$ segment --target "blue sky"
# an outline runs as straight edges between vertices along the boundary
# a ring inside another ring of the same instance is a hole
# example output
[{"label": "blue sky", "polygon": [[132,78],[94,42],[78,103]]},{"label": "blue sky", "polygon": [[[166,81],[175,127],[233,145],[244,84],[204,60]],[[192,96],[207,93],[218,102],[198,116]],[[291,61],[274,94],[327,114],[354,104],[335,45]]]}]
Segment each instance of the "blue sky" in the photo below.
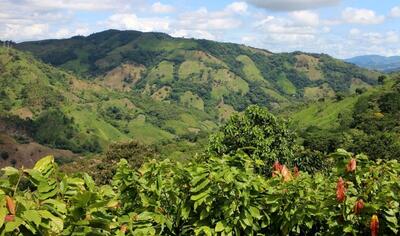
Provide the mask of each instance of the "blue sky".
[{"label": "blue sky", "polygon": [[236,1],[222,0],[162,0],[158,1],[134,0],[0,0],[0,39],[20,41],[54,38],[64,38],[76,35],[85,35],[111,28],[115,29],[165,32],[175,37],[202,38],[220,41],[240,43],[277,52],[304,51],[308,52],[327,53],[340,59],[358,55],[377,54],[389,56],[400,55],[400,1],[396,0],[240,0]]}]

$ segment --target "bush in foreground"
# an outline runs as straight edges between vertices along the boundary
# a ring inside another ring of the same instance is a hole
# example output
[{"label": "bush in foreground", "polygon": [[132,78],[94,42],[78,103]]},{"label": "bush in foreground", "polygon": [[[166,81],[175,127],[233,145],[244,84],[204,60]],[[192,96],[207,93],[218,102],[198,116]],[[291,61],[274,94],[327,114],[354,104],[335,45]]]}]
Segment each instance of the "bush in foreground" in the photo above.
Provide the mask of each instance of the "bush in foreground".
[{"label": "bush in foreground", "polygon": [[396,235],[399,229],[400,164],[396,161],[372,161],[363,155],[355,156],[343,150],[328,156],[335,165],[328,174],[317,173],[313,176],[301,171],[291,170],[275,162],[272,178],[258,174],[255,170],[263,165],[263,161],[256,160],[241,152],[228,156],[211,157],[205,162],[182,165],[168,160],[147,162],[138,170],[132,169],[124,159],[120,162],[112,185],[97,186],[87,174],[77,174],[70,176],[59,173],[52,157],[47,157],[39,161],[33,169],[17,169],[10,167],[4,168],[0,183],[0,230],[2,234],[11,235],[160,235],[252,235],[256,234],[279,235],[361,235],[376,233],[383,235]]}]

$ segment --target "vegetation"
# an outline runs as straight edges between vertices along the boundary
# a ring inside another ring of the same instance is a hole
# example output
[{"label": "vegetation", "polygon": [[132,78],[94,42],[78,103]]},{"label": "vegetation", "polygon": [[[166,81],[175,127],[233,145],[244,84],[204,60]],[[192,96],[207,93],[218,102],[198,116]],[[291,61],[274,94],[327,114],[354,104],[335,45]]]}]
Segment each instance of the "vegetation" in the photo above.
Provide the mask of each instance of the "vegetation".
[{"label": "vegetation", "polygon": [[[239,152],[243,152],[253,158],[257,158],[263,161],[265,166],[269,167],[276,161],[287,164],[292,164],[295,146],[295,134],[288,130],[287,125],[284,121],[274,116],[265,110],[257,106],[251,106],[245,110],[243,116],[233,115],[229,121],[221,128],[221,132],[212,135],[209,143],[208,152],[212,155],[220,156],[225,155],[234,155]],[[270,171],[269,169],[264,171]]]},{"label": "vegetation", "polygon": [[120,161],[112,185],[97,186],[88,174],[77,174],[70,176],[59,173],[52,157],[47,157],[41,160],[31,169],[16,169],[9,167],[3,169],[0,185],[0,195],[1,231],[6,234],[57,234],[61,235],[80,234],[115,235],[230,235],[254,234],[285,235],[290,234],[313,235],[317,234],[334,235],[354,234],[391,235],[397,234],[399,229],[399,178],[400,164],[396,161],[371,161],[364,155],[354,155],[343,150],[339,150],[328,158],[335,166],[328,171],[312,175],[297,170],[291,171],[277,163],[273,166],[273,177],[258,174],[256,170],[264,163],[243,153],[216,157],[210,156],[206,161],[192,162],[185,165],[167,160],[146,162],[139,170],[132,169],[124,159]]},{"label": "vegetation", "polygon": [[[85,37],[15,44],[18,49],[30,51],[33,55],[13,49],[0,48],[0,129],[21,142],[17,149],[0,152],[1,160],[15,166],[3,168],[0,177],[0,234],[5,235],[369,235],[397,235],[399,231],[400,163],[400,82],[395,74],[386,76],[356,67],[325,55],[296,52],[277,54],[240,45],[200,40],[173,38],[165,34],[110,30]],[[53,148],[67,149],[86,156],[75,160],[47,156],[30,168],[15,168],[18,162],[14,157],[19,148],[33,145],[35,141]],[[293,123],[280,118],[283,114],[292,116]],[[38,61],[35,57],[60,68],[55,68]],[[280,113],[278,118],[268,111]],[[228,121],[218,129],[220,121]],[[61,172],[56,161],[63,164]]]},{"label": "vegetation", "polygon": [[400,143],[399,122],[400,112],[399,79],[389,81],[384,85],[375,91],[371,91],[358,96],[345,98],[344,100],[335,102],[331,101],[313,105],[301,111],[294,116],[294,120],[303,119],[299,123],[299,127],[306,127],[301,133],[305,147],[327,153],[334,151],[341,146],[353,152],[362,152],[375,159],[398,159],[400,152]]},{"label": "vegetation", "polygon": [[[135,74],[134,83],[124,83],[128,90],[132,89],[139,93],[145,93],[158,100],[179,103],[181,97],[190,92],[202,100],[206,110],[214,110],[223,98],[225,103],[241,111],[251,104],[266,106],[270,108],[283,107],[294,101],[302,101],[305,96],[305,88],[318,88],[324,84],[324,90],[329,91],[333,96],[339,92],[353,92],[351,78],[356,79],[367,85],[376,85],[379,73],[373,73],[350,64],[345,63],[325,55],[299,53],[301,52],[276,54],[267,51],[229,43],[221,43],[204,40],[173,38],[167,35],[158,33],[145,33],[134,31],[125,31],[109,30],[93,34],[87,37],[76,37],[69,39],[22,43],[15,45],[18,49],[31,52],[45,62],[71,71],[80,76],[92,79],[99,78],[123,66],[140,67],[142,72],[138,74],[127,70],[122,70],[121,78],[114,78],[113,87],[121,89],[121,86],[114,86],[117,80],[120,84],[123,79]],[[161,98],[155,94],[166,86],[171,88],[170,94]],[[317,100],[322,96],[312,96],[312,99]]]}]

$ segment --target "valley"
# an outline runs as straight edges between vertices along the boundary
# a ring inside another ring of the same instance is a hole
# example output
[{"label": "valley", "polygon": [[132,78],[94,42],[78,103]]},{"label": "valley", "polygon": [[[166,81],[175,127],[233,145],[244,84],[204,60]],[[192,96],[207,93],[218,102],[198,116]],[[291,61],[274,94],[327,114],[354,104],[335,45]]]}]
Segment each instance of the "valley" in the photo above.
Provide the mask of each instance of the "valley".
[{"label": "valley", "polygon": [[87,36],[15,43],[8,47],[0,47],[0,146],[0,232],[9,235],[296,235],[376,235],[395,235],[399,233],[400,151],[400,74],[368,70],[324,54],[298,52],[276,53],[239,44],[193,39],[175,38],[163,33],[147,33],[136,31],[107,30]]}]

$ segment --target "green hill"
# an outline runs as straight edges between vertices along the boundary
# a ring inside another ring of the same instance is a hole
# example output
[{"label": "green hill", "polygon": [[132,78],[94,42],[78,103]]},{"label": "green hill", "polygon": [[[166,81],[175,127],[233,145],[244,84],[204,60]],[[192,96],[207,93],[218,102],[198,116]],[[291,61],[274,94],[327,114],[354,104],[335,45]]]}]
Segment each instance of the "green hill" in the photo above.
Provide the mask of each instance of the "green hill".
[{"label": "green hill", "polygon": [[[217,117],[212,112],[207,113],[199,109],[199,102],[195,107],[190,106],[186,108],[176,103],[163,102],[133,91],[127,92],[110,89],[101,80],[92,81],[82,80],[71,74],[38,61],[33,56],[17,50],[0,47],[0,129],[13,136],[17,133],[6,124],[11,122],[24,131],[25,140],[35,141],[51,147],[71,150],[75,152],[95,152],[104,150],[110,142],[136,139],[147,144],[164,144],[182,142],[192,142],[217,127]],[[194,103],[193,98],[188,94],[185,103]]]},{"label": "green hill", "polygon": [[330,100],[306,105],[292,113],[286,115],[291,117],[294,125],[299,131],[305,147],[323,152],[329,152],[338,148],[342,147],[355,152],[364,152],[368,155],[378,159],[398,159],[400,152],[400,77],[397,73],[388,77],[383,85],[374,88],[359,94],[346,97],[342,99]]},{"label": "green hill", "polygon": [[[28,128],[28,139],[50,147],[71,150],[78,153],[103,151],[111,142],[135,139],[147,144],[162,145],[167,155],[184,159],[185,153],[200,148],[195,143],[204,143],[204,138],[222,122],[227,120],[233,113],[242,111],[251,104],[266,106],[276,113],[284,111],[288,107],[331,97],[354,94],[357,89],[368,90],[376,84],[380,74],[363,69],[322,54],[308,54],[299,52],[275,54],[268,51],[235,44],[191,39],[175,38],[159,33],[109,30],[84,37],[80,36],[61,40],[49,40],[12,44],[17,49],[0,47],[0,116],[8,120],[15,120]],[[336,111],[332,108],[333,116],[322,121],[329,124]]]},{"label": "green hill", "polygon": [[[144,33],[136,31],[128,31],[108,30],[85,37],[79,36],[68,39],[26,42],[15,45],[19,49],[32,52],[35,56],[45,62],[65,69],[90,80],[96,80],[117,91],[133,91],[147,95],[158,101],[165,101],[200,110],[218,110],[218,105],[222,102],[240,112],[250,104],[258,104],[271,108],[284,107],[292,103],[307,100],[316,100],[326,97],[332,97],[341,92],[352,93],[354,85],[367,87],[375,84],[379,74],[348,64],[324,54],[308,54],[299,52],[275,54],[268,51],[230,43],[222,43],[205,40],[174,38],[162,33]],[[219,110],[220,119],[223,112]]]}]

